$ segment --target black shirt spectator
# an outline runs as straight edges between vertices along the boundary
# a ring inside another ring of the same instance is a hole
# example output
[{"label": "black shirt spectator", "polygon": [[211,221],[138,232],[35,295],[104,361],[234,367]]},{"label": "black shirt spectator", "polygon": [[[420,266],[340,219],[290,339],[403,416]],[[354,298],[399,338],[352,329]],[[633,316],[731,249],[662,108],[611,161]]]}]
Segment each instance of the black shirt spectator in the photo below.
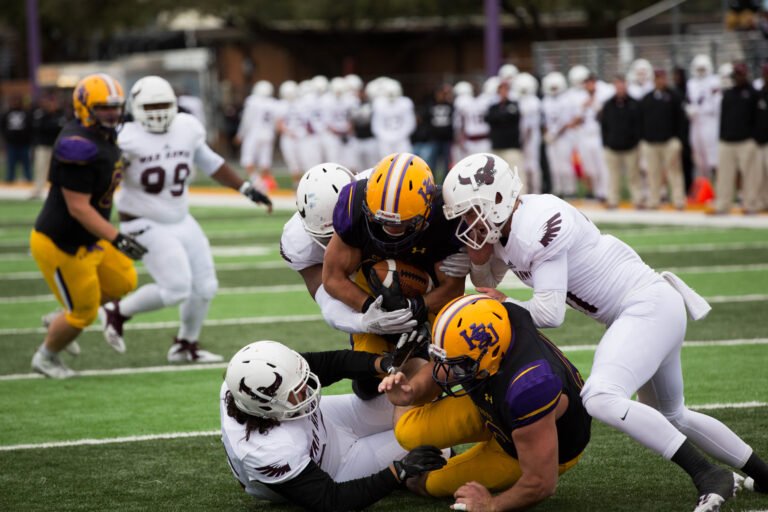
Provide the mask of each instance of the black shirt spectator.
[{"label": "black shirt spectator", "polygon": [[33,143],[37,145],[53,147],[59,133],[67,121],[66,112],[55,103],[51,106],[42,106],[37,108],[33,111],[32,118]]},{"label": "black shirt spectator", "polygon": [[647,94],[641,101],[641,125],[640,138],[650,143],[660,143],[665,142],[675,137],[682,138],[682,118],[684,114],[681,97],[672,89],[666,87],[662,89],[656,89]]},{"label": "black shirt spectator", "polygon": [[640,136],[640,103],[626,94],[622,97],[615,95],[604,104],[600,117],[603,145],[608,148],[617,151],[624,151],[632,149],[637,146]]},{"label": "black shirt spectator", "polygon": [[521,117],[518,103],[509,99],[508,95],[509,91],[509,86],[503,82],[499,87],[499,102],[490,107],[486,116],[486,120],[490,127],[490,137],[493,149],[521,149],[520,118]]},{"label": "black shirt spectator", "polygon": [[20,99],[18,102],[14,101],[14,104],[2,115],[2,134],[7,144],[17,146],[30,146],[32,139],[32,117],[29,111],[22,106]]},{"label": "black shirt spectator", "polygon": [[731,88],[724,91],[721,105],[720,128],[720,140],[727,142],[742,142],[754,136],[755,122],[757,107],[757,93],[749,83],[745,81]]},{"label": "black shirt spectator", "polygon": [[768,143],[768,82],[757,93],[757,109],[755,113],[755,121],[754,138],[759,145],[763,145]]},{"label": "black shirt spectator", "polygon": [[441,141],[453,141],[453,104],[446,100],[437,100],[429,104],[427,115],[431,129],[431,136],[432,140]]}]

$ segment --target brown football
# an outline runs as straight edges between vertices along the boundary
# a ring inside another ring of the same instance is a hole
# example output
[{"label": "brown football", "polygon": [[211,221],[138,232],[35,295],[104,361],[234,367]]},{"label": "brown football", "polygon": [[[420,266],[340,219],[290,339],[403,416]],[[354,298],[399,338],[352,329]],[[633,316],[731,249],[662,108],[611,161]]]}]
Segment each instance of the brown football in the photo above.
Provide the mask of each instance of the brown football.
[{"label": "brown football", "polygon": [[410,298],[427,293],[433,289],[433,283],[431,278],[427,272],[410,264],[397,260],[392,259],[380,260],[372,266],[383,285],[387,287],[391,286],[393,279],[393,272],[396,270],[399,276],[399,280],[403,296]]}]

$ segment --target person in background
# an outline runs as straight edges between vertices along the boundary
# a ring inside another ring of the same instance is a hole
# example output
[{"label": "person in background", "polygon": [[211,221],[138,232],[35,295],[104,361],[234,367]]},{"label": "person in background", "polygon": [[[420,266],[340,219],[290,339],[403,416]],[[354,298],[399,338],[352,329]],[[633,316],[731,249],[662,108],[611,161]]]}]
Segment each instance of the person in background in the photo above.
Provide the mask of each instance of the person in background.
[{"label": "person in background", "polygon": [[600,121],[605,157],[609,172],[607,203],[608,208],[617,208],[621,198],[621,189],[622,175],[627,175],[631,200],[635,208],[643,208],[643,185],[639,167],[639,154],[640,106],[639,102],[628,95],[626,80],[621,76],[617,76],[613,82],[616,92],[614,96],[606,102],[600,114]]},{"label": "person in background", "polygon": [[32,181],[30,148],[32,140],[32,117],[30,111],[24,107],[22,96],[18,95],[11,96],[9,109],[3,113],[0,123],[0,128],[6,144],[7,155],[6,182],[13,183],[15,176],[16,165],[21,165],[24,179],[28,182]]},{"label": "person in background", "polygon": [[[687,116],[683,116],[681,119],[682,167],[685,189],[688,194],[692,193],[692,186],[694,179],[694,166],[690,141],[690,123]],[[687,106],[689,100],[687,96],[687,80],[685,68],[680,67],[673,68],[673,88],[683,99],[684,110]]]},{"label": "person in background", "polygon": [[435,91],[431,100],[427,106],[427,117],[431,126],[430,143],[432,147],[431,160],[426,160],[433,172],[437,184],[441,183],[451,164],[451,147],[454,136],[453,129],[453,107],[452,88],[450,84],[442,83]]},{"label": "person in background", "polygon": [[742,205],[745,214],[756,213],[760,208],[759,194],[761,178],[757,147],[754,136],[756,114],[758,107],[758,98],[757,93],[749,82],[747,68],[744,63],[735,63],[732,68],[733,87],[723,91],[720,118],[720,137],[718,167],[715,186],[715,214],[728,214],[733,202],[737,171],[741,173],[742,183]]},{"label": "person in background", "polygon": [[493,152],[501,157],[513,168],[518,168],[521,172],[520,176],[526,176],[522,171],[523,165],[521,128],[521,116],[518,101],[510,99],[510,84],[505,81],[501,81],[498,86],[498,101],[490,106],[485,118],[490,128],[490,136]]},{"label": "person in background", "polygon": [[762,86],[758,91],[757,110],[755,114],[755,140],[758,145],[758,157],[761,173],[761,181],[759,197],[762,210],[768,210],[768,63],[762,64]]},{"label": "person in background", "polygon": [[32,116],[32,123],[34,150],[34,184],[30,198],[33,199],[42,197],[44,187],[47,181],[53,146],[59,133],[67,121],[67,116],[55,93],[49,92],[41,98],[39,107],[34,110]]},{"label": "person in background", "polygon": [[687,205],[681,166],[681,120],[683,115],[682,98],[668,86],[667,71],[657,69],[654,73],[654,89],[641,100],[641,152],[647,166],[649,189],[647,205],[649,209],[659,208],[661,193],[664,181],[670,186],[673,205],[680,211]]}]

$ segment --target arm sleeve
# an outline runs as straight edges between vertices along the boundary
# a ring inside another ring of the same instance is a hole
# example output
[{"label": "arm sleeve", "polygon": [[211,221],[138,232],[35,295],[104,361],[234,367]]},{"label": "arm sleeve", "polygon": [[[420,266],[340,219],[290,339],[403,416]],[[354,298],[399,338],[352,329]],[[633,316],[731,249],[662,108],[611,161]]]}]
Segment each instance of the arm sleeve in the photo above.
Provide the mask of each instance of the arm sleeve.
[{"label": "arm sleeve", "polygon": [[567,283],[567,256],[563,253],[550,260],[543,261],[532,269],[534,294],[531,300],[525,301],[517,301],[512,298],[507,301],[520,305],[529,311],[536,327],[540,328],[557,327],[564,321],[566,305]]},{"label": "arm sleeve", "polygon": [[310,368],[317,376],[323,386],[327,386],[346,378],[353,379],[377,374],[375,362],[380,355],[366,352],[358,352],[350,350],[335,350],[337,351],[314,352],[300,353],[306,360]]},{"label": "arm sleeve", "polygon": [[283,496],[291,502],[302,507],[307,510],[324,512],[358,510],[365,508],[386,496],[400,486],[388,467],[367,477],[340,483],[335,482],[314,462],[310,462],[308,466],[295,478],[281,484],[266,484],[270,489]]},{"label": "arm sleeve", "polygon": [[203,141],[196,147],[194,155],[194,164],[207,175],[209,176],[213,174],[225,163],[225,159],[213,150]]},{"label": "arm sleeve", "polygon": [[342,302],[330,296],[321,284],[317,290],[315,296],[315,300],[320,307],[323,317],[328,325],[336,329],[350,334],[364,332],[362,321],[363,314],[351,308]]},{"label": "arm sleeve", "polygon": [[507,267],[503,260],[492,256],[490,260],[486,263],[481,265],[470,264],[470,278],[473,285],[477,287],[484,287],[495,288],[503,279],[507,271]]}]

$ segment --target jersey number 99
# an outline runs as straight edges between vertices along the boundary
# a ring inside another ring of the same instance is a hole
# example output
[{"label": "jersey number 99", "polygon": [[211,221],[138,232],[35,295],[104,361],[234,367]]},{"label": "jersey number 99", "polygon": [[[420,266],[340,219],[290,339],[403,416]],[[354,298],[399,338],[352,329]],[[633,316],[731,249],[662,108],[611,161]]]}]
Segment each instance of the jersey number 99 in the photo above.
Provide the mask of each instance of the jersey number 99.
[{"label": "jersey number 99", "polygon": [[[145,169],[141,174],[141,184],[147,194],[158,194],[162,192],[165,186],[166,173],[164,168],[158,166]],[[173,171],[172,188],[169,189],[172,196],[177,197],[184,193],[185,183],[191,174],[189,167],[186,163],[178,163]]]}]

